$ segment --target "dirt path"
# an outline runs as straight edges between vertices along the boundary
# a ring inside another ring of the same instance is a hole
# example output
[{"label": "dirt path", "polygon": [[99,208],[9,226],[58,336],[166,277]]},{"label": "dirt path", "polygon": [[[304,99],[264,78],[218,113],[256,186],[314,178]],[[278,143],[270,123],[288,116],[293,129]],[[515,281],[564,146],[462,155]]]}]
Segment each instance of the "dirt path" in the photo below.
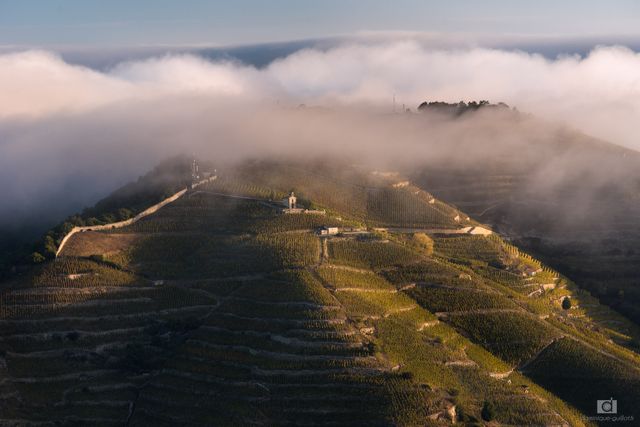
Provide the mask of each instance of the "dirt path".
[{"label": "dirt path", "polygon": [[418,308],[419,307],[416,303],[415,305],[404,307],[399,308],[386,311],[383,315],[383,318],[387,318],[393,315],[404,312],[411,311]]},{"label": "dirt path", "polygon": [[368,288],[348,287],[337,288],[333,289],[334,292],[353,292],[370,293],[393,294],[397,294],[399,290],[395,289],[378,289]]},{"label": "dirt path", "polygon": [[322,243],[321,250],[321,264],[328,263],[329,261],[328,238],[321,238]]},{"label": "dirt path", "polygon": [[464,228],[454,229],[444,229],[432,228],[428,229],[422,228],[389,227],[386,230],[393,233],[405,234],[409,233],[412,234],[416,233],[435,234],[473,235],[482,235],[486,236],[494,233],[490,230],[480,226],[469,226]]},{"label": "dirt path", "polygon": [[514,369],[510,369],[509,371],[503,372],[491,372],[490,371],[489,376],[495,379],[504,379],[506,378],[513,373]]},{"label": "dirt path", "polygon": [[434,326],[438,324],[440,322],[437,320],[431,320],[433,321],[429,321],[423,322],[418,326],[416,330],[420,332],[425,330],[426,329]]},{"label": "dirt path", "polygon": [[372,274],[376,274],[371,270],[360,268],[347,266],[334,264],[325,264],[324,267],[343,270],[348,271],[360,273]]},{"label": "dirt path", "polygon": [[465,291],[482,293],[486,293],[497,294],[502,295],[502,293],[496,290],[489,287],[484,288],[474,287],[470,287],[454,286],[446,285],[434,284],[423,282],[417,282],[405,286],[413,285],[413,287],[418,286],[418,287],[444,289],[459,291]]}]

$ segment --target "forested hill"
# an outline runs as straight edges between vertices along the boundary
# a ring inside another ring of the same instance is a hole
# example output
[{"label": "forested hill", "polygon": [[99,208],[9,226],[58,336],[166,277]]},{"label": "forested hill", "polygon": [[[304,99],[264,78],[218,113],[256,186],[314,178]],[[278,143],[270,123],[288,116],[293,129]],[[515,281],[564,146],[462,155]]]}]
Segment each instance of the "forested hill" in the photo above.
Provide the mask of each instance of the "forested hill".
[{"label": "forested hill", "polygon": [[506,104],[501,102],[497,104],[493,104],[486,100],[482,100],[480,101],[472,101],[468,102],[461,101],[457,103],[450,103],[439,101],[425,101],[418,106],[418,111],[426,113],[434,113],[456,117],[469,113],[475,112],[479,110],[488,110],[499,109],[508,111],[510,107]]},{"label": "forested hill", "polygon": [[[320,425],[401,426],[499,423],[506,425],[592,425],[584,416],[595,416],[595,399],[617,396],[620,416],[640,406],[640,356],[624,347],[639,334],[631,323],[602,306],[561,274],[519,250],[479,223],[396,173],[381,171],[372,173],[333,163],[248,162],[229,171],[219,170],[217,179],[187,192],[183,197],[126,228],[74,234],[56,261],[44,262],[0,292],[0,423],[45,423],[95,425]],[[292,191],[298,196],[296,210],[286,210],[281,200]]]}]

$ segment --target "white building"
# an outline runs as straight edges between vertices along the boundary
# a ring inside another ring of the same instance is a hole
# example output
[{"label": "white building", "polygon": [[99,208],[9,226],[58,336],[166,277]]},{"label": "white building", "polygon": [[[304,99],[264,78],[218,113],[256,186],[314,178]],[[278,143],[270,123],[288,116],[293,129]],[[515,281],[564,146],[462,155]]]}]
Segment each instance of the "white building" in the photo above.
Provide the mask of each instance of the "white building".
[{"label": "white building", "polygon": [[297,198],[294,193],[293,190],[288,197],[283,200],[283,204],[288,207],[288,209],[292,210],[293,209],[297,209]]},{"label": "white building", "polygon": [[336,235],[339,233],[339,229],[340,228],[336,227],[323,226],[318,230],[318,234],[327,236],[330,235]]}]

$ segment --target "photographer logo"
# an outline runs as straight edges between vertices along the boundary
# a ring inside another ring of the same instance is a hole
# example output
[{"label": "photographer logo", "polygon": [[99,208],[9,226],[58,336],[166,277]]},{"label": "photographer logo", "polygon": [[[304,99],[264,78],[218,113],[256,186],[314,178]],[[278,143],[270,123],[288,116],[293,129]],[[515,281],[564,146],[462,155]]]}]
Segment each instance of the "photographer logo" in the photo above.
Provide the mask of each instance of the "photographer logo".
[{"label": "photographer logo", "polygon": [[617,401],[612,398],[611,398],[607,400],[597,400],[597,414],[617,414]]}]

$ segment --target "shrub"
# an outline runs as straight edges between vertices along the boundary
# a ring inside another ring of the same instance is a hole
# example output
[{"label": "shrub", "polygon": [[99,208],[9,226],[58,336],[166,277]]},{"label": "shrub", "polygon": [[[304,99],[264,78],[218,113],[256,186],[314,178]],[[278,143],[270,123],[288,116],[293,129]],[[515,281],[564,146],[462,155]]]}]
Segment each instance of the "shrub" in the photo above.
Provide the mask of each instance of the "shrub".
[{"label": "shrub", "polygon": [[485,401],[482,408],[481,415],[484,421],[492,421],[495,417],[495,410],[494,406],[491,402],[487,401]]},{"label": "shrub", "polygon": [[424,233],[415,233],[413,236],[413,243],[418,246],[424,250],[426,255],[431,256],[433,255],[434,247],[434,241],[429,236]]},{"label": "shrub", "polygon": [[41,263],[45,261],[46,259],[45,257],[38,252],[33,252],[31,255],[31,261],[35,264]]},{"label": "shrub", "polygon": [[43,247],[44,253],[46,257],[54,258],[57,252],[57,247],[53,238],[51,235],[50,235],[45,236]]}]

